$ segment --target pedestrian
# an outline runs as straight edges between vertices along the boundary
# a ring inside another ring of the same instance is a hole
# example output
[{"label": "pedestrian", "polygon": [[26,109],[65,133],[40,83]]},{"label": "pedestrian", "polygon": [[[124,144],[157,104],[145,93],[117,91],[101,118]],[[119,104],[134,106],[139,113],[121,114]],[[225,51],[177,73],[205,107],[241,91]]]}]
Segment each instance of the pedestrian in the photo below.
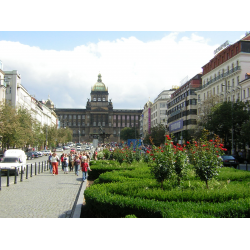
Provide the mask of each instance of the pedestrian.
[{"label": "pedestrian", "polygon": [[81,162],[78,155],[75,157],[74,166],[75,164],[75,175],[79,176],[78,175],[78,172],[80,168]]},{"label": "pedestrian", "polygon": [[64,156],[64,175],[65,173],[68,174],[68,170],[69,158],[66,153]]},{"label": "pedestrian", "polygon": [[48,162],[50,170],[50,173],[54,172],[53,171],[51,159],[52,158],[52,154],[50,153],[48,158]]},{"label": "pedestrian", "polygon": [[51,162],[52,162],[53,171],[53,175],[58,175],[58,166],[59,158],[55,152],[52,154]]},{"label": "pedestrian", "polygon": [[63,153],[60,158],[62,166],[62,171],[64,171],[64,153]]},{"label": "pedestrian", "polygon": [[84,183],[87,179],[87,172],[88,170],[92,171],[89,167],[87,160],[88,159],[84,159],[82,165],[81,164],[82,172],[82,179]]}]

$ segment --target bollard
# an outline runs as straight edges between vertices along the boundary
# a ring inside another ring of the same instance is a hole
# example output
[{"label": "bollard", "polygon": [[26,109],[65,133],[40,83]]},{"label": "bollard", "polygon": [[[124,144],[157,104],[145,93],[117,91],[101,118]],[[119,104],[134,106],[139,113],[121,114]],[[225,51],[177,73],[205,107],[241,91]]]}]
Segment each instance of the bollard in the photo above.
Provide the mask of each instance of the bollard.
[{"label": "bollard", "polygon": [[35,161],[35,175],[37,175],[37,163]]},{"label": "bollard", "polygon": [[17,184],[17,167],[15,167],[15,173],[14,184]]},{"label": "bollard", "polygon": [[0,169],[0,192],[1,190],[1,167]]},{"label": "bollard", "polygon": [[27,163],[26,170],[26,179],[28,179],[28,165]]},{"label": "bollard", "polygon": [[42,161],[42,166],[41,171],[43,174],[43,163]]},{"label": "bollard", "polygon": [[23,180],[23,166],[21,166],[21,171],[20,182],[24,181]]},{"label": "bollard", "polygon": [[30,177],[32,177],[32,171],[33,167],[31,163],[31,166]]},{"label": "bollard", "polygon": [[7,169],[7,188],[9,185],[9,169]]},{"label": "bollard", "polygon": [[39,161],[38,173],[40,174],[40,163]]}]

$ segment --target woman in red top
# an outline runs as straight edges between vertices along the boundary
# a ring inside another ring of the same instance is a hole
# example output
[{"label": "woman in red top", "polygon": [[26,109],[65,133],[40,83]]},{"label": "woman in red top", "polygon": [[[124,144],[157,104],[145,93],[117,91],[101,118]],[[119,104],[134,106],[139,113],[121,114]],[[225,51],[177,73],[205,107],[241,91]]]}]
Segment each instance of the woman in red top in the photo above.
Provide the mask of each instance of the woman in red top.
[{"label": "woman in red top", "polygon": [[82,170],[82,178],[83,182],[87,180],[87,174],[88,168],[91,172],[91,168],[90,170],[87,160],[88,159],[84,159],[84,161],[83,161],[81,166]]}]

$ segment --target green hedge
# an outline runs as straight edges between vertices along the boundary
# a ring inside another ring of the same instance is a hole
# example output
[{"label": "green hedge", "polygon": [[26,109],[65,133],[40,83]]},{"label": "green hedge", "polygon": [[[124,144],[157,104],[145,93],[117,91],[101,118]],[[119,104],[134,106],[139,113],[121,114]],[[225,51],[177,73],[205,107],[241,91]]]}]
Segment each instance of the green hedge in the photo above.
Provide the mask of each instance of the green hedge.
[{"label": "green hedge", "polygon": [[162,190],[159,183],[151,176],[149,168],[145,164],[121,165],[100,161],[95,163],[90,167],[96,171],[96,176],[99,176],[92,186],[85,190],[86,209],[92,212],[93,217],[125,218],[128,214],[140,218],[144,218],[148,217],[153,218],[163,217],[174,218],[202,218],[223,217],[227,218],[242,217],[250,217],[250,173],[245,171],[237,170],[230,168],[222,168],[217,179],[209,182],[209,189],[206,188],[205,184],[196,178],[191,169],[186,179],[181,182],[181,185],[176,185],[175,178],[164,182],[164,189]]},{"label": "green hedge", "polygon": [[135,166],[133,165],[127,164],[123,164],[121,165],[115,161],[101,160],[99,161],[91,161],[90,163],[90,167],[92,171],[88,171],[88,179],[93,180],[97,179],[101,174],[115,170],[124,170],[128,169],[131,170],[135,169]]}]

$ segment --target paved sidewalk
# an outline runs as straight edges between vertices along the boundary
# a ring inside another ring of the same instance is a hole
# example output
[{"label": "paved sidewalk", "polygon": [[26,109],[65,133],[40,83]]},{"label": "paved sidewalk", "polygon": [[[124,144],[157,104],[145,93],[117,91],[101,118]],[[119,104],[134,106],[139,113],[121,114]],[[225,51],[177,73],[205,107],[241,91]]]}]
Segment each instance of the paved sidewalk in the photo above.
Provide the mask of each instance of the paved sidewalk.
[{"label": "paved sidewalk", "polygon": [[80,218],[80,213],[79,208],[83,202],[83,198],[81,193],[83,193],[86,186],[86,182],[82,182],[81,178],[82,172],[77,176],[72,172],[65,174],[61,171],[61,167],[59,165],[59,175],[55,176],[51,175],[49,171],[44,172],[24,180],[16,184],[10,183],[10,187],[2,186],[0,193],[0,218],[74,218]]}]

